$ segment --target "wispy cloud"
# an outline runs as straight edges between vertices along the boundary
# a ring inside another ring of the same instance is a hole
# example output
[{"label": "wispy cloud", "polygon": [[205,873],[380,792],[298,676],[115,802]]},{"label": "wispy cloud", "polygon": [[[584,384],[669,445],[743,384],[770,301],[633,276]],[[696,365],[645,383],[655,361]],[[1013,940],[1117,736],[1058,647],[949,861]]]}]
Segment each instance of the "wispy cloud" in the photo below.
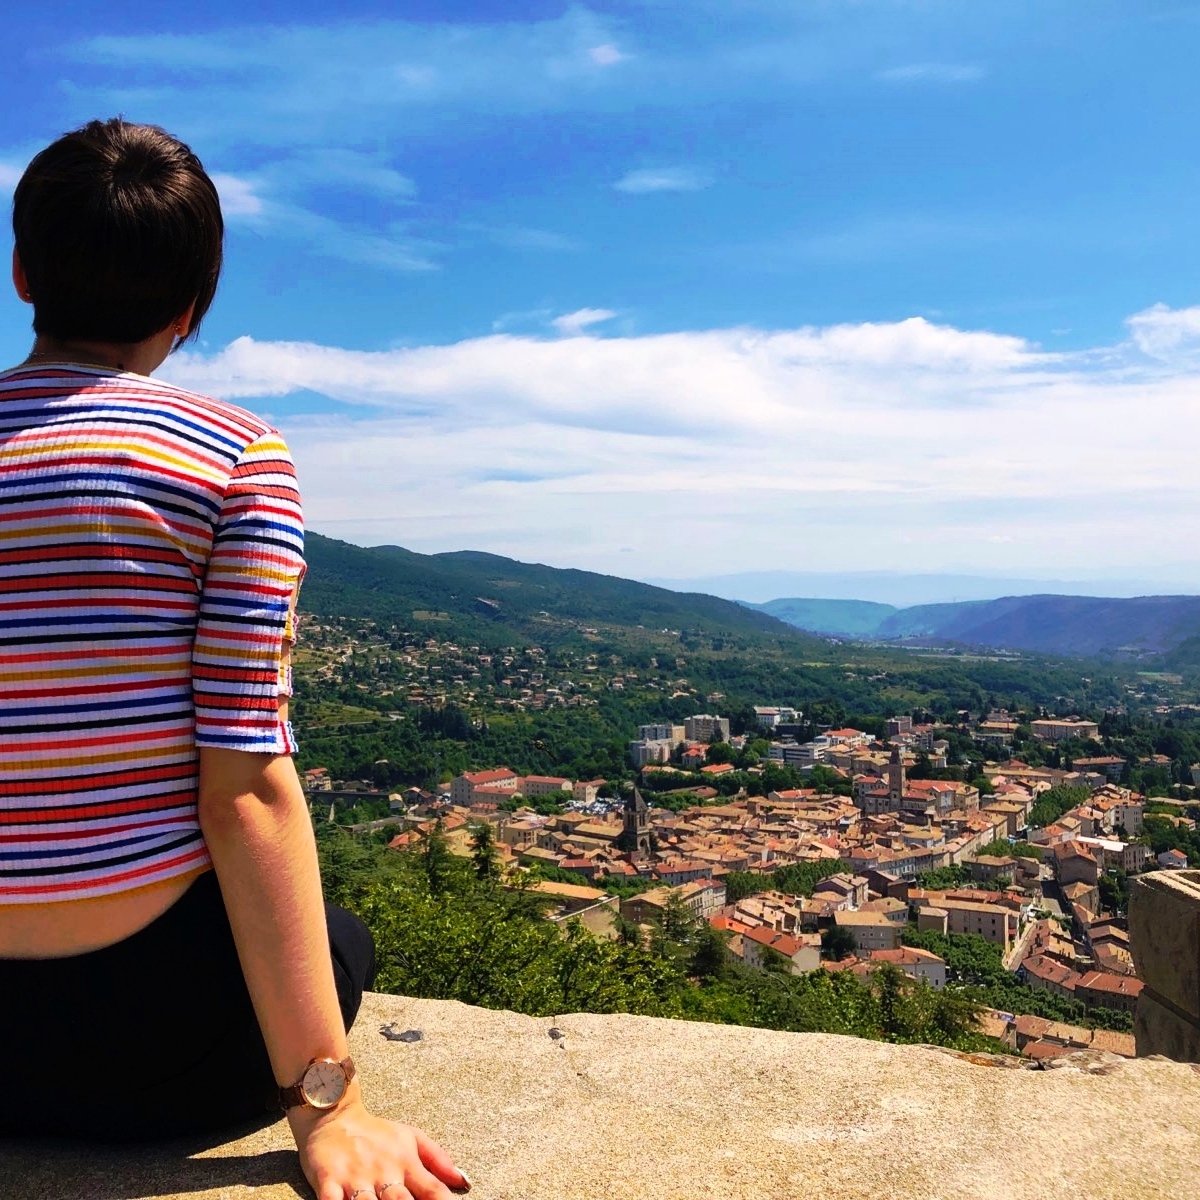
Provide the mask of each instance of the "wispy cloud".
[{"label": "wispy cloud", "polygon": [[262,198],[257,193],[253,182],[230,174],[217,172],[211,176],[219,195],[222,213],[226,220],[242,217],[256,217],[262,215],[264,204]]},{"label": "wispy cloud", "polygon": [[425,127],[467,110],[491,114],[569,107],[601,85],[629,58],[618,47],[606,19],[581,7],[572,7],[560,17],[543,21],[429,22],[387,20],[250,26],[192,35],[154,34],[86,38],[64,51],[73,60],[113,71],[105,82],[75,89],[93,104],[97,92],[107,103],[136,100],[126,111],[152,111],[169,127],[200,131],[206,144],[225,142],[248,146],[292,143],[372,145],[375,130],[402,118],[406,128]]},{"label": "wispy cloud", "polygon": [[0,194],[9,194],[14,190],[24,171],[24,167],[8,161],[0,160]]},{"label": "wispy cloud", "polygon": [[619,49],[611,43],[604,43],[590,48],[587,52],[590,59],[599,66],[605,67],[614,65],[626,59],[628,56],[621,53]]},{"label": "wispy cloud", "polygon": [[582,249],[583,244],[575,238],[553,231],[512,225],[496,226],[486,226],[468,223],[462,227],[468,232],[478,231],[496,244],[516,251],[573,252]]},{"label": "wispy cloud", "polygon": [[[1077,354],[1050,353],[1020,338],[935,324],[923,319],[772,331],[741,328],[635,337],[575,337],[606,310],[582,310],[552,323],[563,338],[497,335],[446,345],[368,352],[304,343],[267,343],[242,338],[215,354],[183,353],[168,362],[172,377],[190,387],[271,408],[298,453],[313,527],[363,541],[391,541],[426,549],[481,546],[520,557],[559,561],[617,570],[621,550],[632,545],[663,574],[694,574],[696,544],[727,570],[748,569],[776,557],[783,540],[803,529],[807,554],[831,570],[870,560],[882,569],[939,565],[949,556],[982,569],[1052,567],[1088,567],[1096,524],[1104,523],[1107,552],[1141,564],[1200,539],[1200,485],[1190,458],[1200,436],[1200,364],[1148,357],[1178,336],[1181,346],[1197,332],[1195,311],[1156,308],[1130,318],[1130,341]],[[343,416],[288,415],[288,395],[317,392],[342,402]],[[399,457],[424,464],[420,472],[395,472]]]},{"label": "wispy cloud", "polygon": [[711,185],[713,181],[711,173],[703,169],[689,166],[664,166],[630,171],[614,184],[616,190],[631,194],[642,194],[664,192],[689,192],[701,190]]},{"label": "wispy cloud", "polygon": [[267,236],[299,243],[316,256],[348,261],[387,270],[416,271],[436,269],[439,246],[410,232],[402,221],[388,221],[386,210],[373,203],[370,212],[381,223],[373,227],[333,217],[304,202],[306,197],[324,188],[343,188],[376,196],[401,207],[409,202],[414,190],[410,180],[393,170],[348,151],[310,152],[291,160],[266,164],[252,177],[217,171],[213,175],[225,217],[231,224]]},{"label": "wispy cloud", "polygon": [[594,308],[583,308],[573,312],[557,317],[550,323],[561,334],[565,336],[578,336],[587,328],[595,324],[602,323],[610,320],[617,315],[613,310]]},{"label": "wispy cloud", "polygon": [[910,83],[959,84],[979,81],[986,76],[985,68],[977,64],[962,64],[930,62],[903,65],[879,71],[876,77],[884,82],[901,84]]}]

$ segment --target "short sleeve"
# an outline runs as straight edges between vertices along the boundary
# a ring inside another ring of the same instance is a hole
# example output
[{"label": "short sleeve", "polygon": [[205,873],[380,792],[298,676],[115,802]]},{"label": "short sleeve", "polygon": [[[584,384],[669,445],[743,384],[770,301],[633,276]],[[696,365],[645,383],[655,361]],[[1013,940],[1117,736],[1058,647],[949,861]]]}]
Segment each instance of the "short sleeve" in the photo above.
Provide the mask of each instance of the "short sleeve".
[{"label": "short sleeve", "polygon": [[230,477],[215,528],[212,548],[202,587],[192,663],[192,680],[197,746],[277,754],[292,754],[297,746],[289,723],[279,715],[279,701],[290,689],[290,672],[284,645],[294,640],[296,598],[304,570],[302,513],[294,466],[284,440],[273,430],[251,443],[241,454]]}]

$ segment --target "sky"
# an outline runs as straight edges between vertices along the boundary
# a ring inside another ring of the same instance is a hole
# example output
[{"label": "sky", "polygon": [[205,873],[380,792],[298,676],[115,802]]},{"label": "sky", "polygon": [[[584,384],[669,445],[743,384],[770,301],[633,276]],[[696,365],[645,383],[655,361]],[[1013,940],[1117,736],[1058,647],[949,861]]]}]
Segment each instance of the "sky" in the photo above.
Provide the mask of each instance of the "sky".
[{"label": "sky", "polygon": [[[218,185],[227,222],[226,273],[199,340],[164,364],[163,377],[251,408],[277,423],[296,455],[310,529],[362,545],[399,544],[420,552],[471,549],[643,579],[708,579],[768,572],[934,574],[1122,584],[1128,590],[1200,590],[1200,0],[620,0],[587,4],[480,0],[276,5],[247,0],[186,6],[48,1],[11,10],[0,94],[0,202],[41,145],[89,118],[116,114],[161,125],[191,143]],[[0,299],[0,359],[16,363],[30,348],[29,311],[7,288]]]}]

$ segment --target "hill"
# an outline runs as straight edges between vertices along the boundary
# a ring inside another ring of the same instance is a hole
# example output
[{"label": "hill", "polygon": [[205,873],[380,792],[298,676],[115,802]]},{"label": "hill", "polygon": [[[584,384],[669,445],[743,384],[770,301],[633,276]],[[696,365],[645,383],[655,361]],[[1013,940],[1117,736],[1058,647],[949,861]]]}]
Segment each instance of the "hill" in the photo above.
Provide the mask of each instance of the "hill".
[{"label": "hill", "polygon": [[825,635],[874,638],[883,621],[901,611],[892,605],[860,600],[790,598],[773,600],[759,604],[745,602],[747,607],[765,612],[802,630]]},{"label": "hill", "polygon": [[505,645],[517,639],[552,642],[579,637],[589,627],[687,631],[712,637],[783,641],[802,649],[809,641],[791,625],[733,602],[706,595],[681,593],[601,574],[521,562],[481,552],[465,551],[423,555],[394,545],[366,549],[309,532],[306,536],[307,573],[300,601],[305,612],[324,618],[343,616],[428,628],[432,636],[468,639],[486,645]]},{"label": "hill", "polygon": [[[790,599],[774,601],[759,607],[803,628],[879,641],[919,639],[1059,655],[1150,657],[1175,653],[1192,658],[1184,644],[1200,636],[1200,596],[1147,596],[1127,599],[1052,595],[1033,595],[949,604],[923,605],[882,613],[872,629],[869,625],[870,610],[886,607],[870,605],[844,611],[840,601],[827,610],[818,607],[831,603]],[[822,618],[822,625],[803,623]]]}]

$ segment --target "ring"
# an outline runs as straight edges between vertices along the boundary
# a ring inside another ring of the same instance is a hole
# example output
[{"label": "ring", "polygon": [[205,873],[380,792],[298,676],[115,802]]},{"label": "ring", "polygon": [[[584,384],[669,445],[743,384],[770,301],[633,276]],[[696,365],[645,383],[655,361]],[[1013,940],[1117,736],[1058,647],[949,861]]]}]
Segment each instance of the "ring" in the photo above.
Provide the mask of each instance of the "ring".
[{"label": "ring", "polygon": [[371,1194],[376,1190],[365,1188],[358,1188],[353,1192],[351,1194],[349,1200],[355,1200],[358,1196],[366,1194]]},{"label": "ring", "polygon": [[403,1186],[402,1181],[394,1181],[381,1186],[375,1190],[378,1200],[382,1200],[385,1193],[391,1188],[399,1186]]}]

